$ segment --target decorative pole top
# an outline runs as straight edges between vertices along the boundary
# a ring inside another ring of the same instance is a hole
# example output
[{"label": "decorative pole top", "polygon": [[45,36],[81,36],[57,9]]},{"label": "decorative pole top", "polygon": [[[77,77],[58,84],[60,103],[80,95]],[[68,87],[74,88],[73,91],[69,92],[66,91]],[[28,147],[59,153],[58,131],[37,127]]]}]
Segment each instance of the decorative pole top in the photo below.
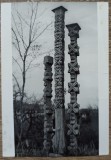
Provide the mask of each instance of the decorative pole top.
[{"label": "decorative pole top", "polygon": [[67,29],[69,30],[69,34],[67,34],[71,37],[72,37],[76,36],[74,37],[79,38],[79,30],[81,30],[80,25],[79,27],[78,23],[72,23],[74,24],[70,24],[66,25]]},{"label": "decorative pole top", "polygon": [[80,25],[79,27],[78,23],[72,23],[74,24],[69,24],[65,26],[69,29],[71,28],[75,28],[75,30],[81,30]]},{"label": "decorative pole top", "polygon": [[66,11],[68,10],[62,6],[61,6],[59,7],[58,7],[52,10],[54,13],[59,10],[61,10],[65,12]]},{"label": "decorative pole top", "polygon": [[50,64],[53,64],[53,57],[49,56],[45,56],[44,59],[44,64],[48,64],[46,63]]}]

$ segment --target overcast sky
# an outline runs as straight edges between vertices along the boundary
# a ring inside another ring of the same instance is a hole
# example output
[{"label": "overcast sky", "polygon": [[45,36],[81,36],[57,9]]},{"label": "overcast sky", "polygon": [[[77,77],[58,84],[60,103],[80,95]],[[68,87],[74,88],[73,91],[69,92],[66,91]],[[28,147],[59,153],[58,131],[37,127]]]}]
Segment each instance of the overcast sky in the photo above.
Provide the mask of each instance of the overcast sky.
[{"label": "overcast sky", "polygon": [[[49,24],[50,22],[54,22],[54,14],[51,10],[57,7],[62,5],[63,6],[68,10],[65,14],[65,25],[72,23],[77,23],[80,25],[81,29],[79,33],[80,37],[78,40],[78,44],[80,48],[80,56],[78,56],[78,63],[80,66],[80,73],[78,76],[78,81],[80,85],[80,93],[78,96],[78,103],[80,104],[81,108],[86,108],[89,104],[93,106],[94,105],[98,105],[98,51],[97,46],[98,48],[97,39],[97,3],[91,2],[93,3],[83,2],[58,2],[41,2],[40,4],[39,2],[38,16],[39,20],[43,25],[45,24]],[[30,72],[28,73],[27,77],[26,90],[29,95],[33,94],[33,93],[38,97],[36,98],[41,98],[43,95],[44,84],[43,80],[44,74],[44,69],[43,62],[44,56],[39,56],[37,60],[41,65]],[[54,49],[54,23],[52,23],[52,24],[48,30],[44,32],[44,34],[38,39],[37,43],[42,44],[42,48],[41,51],[43,52]],[[68,72],[68,64],[70,61],[70,57],[68,53],[68,44],[70,43],[70,39],[68,36],[68,32],[66,27],[65,30],[65,88],[68,89],[68,82],[70,82],[70,75]],[[25,18],[29,18],[27,15],[27,3],[15,3],[17,8],[22,14]],[[65,97],[65,105],[67,108],[67,103],[71,102],[70,101],[70,95],[68,92]],[[17,70],[16,66],[13,63],[13,71]],[[16,52],[14,48],[13,49],[13,55],[17,53]],[[54,81],[53,83],[53,96],[54,94]],[[12,8],[12,12],[15,13],[13,9],[13,6]],[[53,52],[51,56],[54,56],[54,52]]]}]

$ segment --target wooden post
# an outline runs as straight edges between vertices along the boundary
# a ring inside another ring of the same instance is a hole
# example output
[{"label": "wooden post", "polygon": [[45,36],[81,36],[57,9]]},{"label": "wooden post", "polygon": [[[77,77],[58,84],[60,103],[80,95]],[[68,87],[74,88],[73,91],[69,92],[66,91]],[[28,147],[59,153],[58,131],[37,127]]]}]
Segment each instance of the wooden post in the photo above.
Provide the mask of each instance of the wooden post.
[{"label": "wooden post", "polygon": [[56,153],[60,154],[64,154],[65,150],[65,123],[64,125],[65,118],[65,114],[64,97],[64,29],[65,25],[64,23],[65,11],[68,11],[63,7],[61,6],[52,10],[55,14],[55,52],[54,59],[55,61],[54,66],[55,76],[54,74],[55,82],[55,141],[54,145],[55,147]]},{"label": "wooden post", "polygon": [[44,87],[45,85],[44,92],[44,145],[43,143],[44,147],[44,154],[46,154],[48,156],[49,153],[52,152],[52,140],[53,126],[52,113],[53,115],[52,104],[51,100],[52,94],[52,83],[51,85],[52,79],[52,67],[51,69],[53,62],[53,58],[49,56],[45,56],[44,59],[45,70],[44,77]]},{"label": "wooden post", "polygon": [[79,133],[79,126],[78,121],[79,109],[80,105],[77,102],[77,94],[79,94],[79,85],[77,81],[77,76],[79,73],[79,66],[77,60],[77,56],[79,56],[79,48],[77,44],[77,38],[79,38],[79,30],[81,29],[79,25],[76,23],[68,25],[65,26],[68,28],[70,39],[71,41],[69,45],[68,44],[69,51],[68,53],[70,54],[71,62],[68,64],[69,70],[71,81],[72,82],[68,83],[68,91],[71,95],[70,102],[68,105],[68,112],[70,116],[70,123],[68,125],[69,130],[68,131],[68,135],[70,136],[70,140],[68,148],[70,156],[71,155],[77,155],[78,144],[77,141],[77,136]]}]

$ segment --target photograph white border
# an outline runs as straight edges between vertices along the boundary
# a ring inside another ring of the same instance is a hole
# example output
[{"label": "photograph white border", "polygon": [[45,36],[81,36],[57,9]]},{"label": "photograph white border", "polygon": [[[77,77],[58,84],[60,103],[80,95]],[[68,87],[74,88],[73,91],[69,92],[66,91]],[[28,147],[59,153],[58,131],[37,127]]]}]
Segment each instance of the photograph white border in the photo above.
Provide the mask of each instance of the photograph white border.
[{"label": "photograph white border", "polygon": [[2,86],[1,84],[2,92],[2,114],[2,151],[3,157],[13,157],[15,156],[15,152],[14,135],[14,124],[13,99],[13,95],[12,76],[12,47],[11,22],[11,3],[2,3],[1,6],[1,76],[2,74],[1,79]]},{"label": "photograph white border", "polygon": [[109,153],[109,29],[108,31],[109,25],[108,2],[97,2],[97,7],[98,25],[98,92],[99,102],[98,100],[99,106],[98,104],[99,108],[99,155],[108,155]]}]

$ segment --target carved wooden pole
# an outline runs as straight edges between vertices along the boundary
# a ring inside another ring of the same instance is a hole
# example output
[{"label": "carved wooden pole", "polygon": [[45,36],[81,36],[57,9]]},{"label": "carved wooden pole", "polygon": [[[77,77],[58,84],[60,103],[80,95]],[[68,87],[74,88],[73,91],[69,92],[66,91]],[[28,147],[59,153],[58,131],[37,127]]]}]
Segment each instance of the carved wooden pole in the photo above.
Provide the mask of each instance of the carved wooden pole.
[{"label": "carved wooden pole", "polygon": [[68,131],[68,135],[70,136],[70,140],[68,148],[70,156],[71,155],[77,155],[78,144],[77,141],[77,136],[79,133],[79,125],[78,121],[79,107],[80,107],[78,103],[77,102],[77,94],[79,94],[79,85],[77,81],[77,76],[79,73],[79,66],[77,60],[77,56],[79,56],[79,48],[77,44],[77,38],[79,38],[79,30],[81,29],[79,25],[76,23],[68,25],[65,26],[67,27],[69,32],[70,40],[71,41],[69,45],[68,44],[69,52],[68,52],[70,55],[71,61],[72,62],[68,63],[69,70],[71,81],[72,82],[68,83],[68,91],[71,95],[70,99],[70,103],[68,105],[68,112],[70,115],[70,123],[68,125],[69,130]]},{"label": "carved wooden pole", "polygon": [[65,114],[64,99],[64,29],[65,25],[64,21],[65,15],[65,11],[68,11],[63,7],[61,6],[52,10],[55,14],[55,53],[54,57],[55,63],[54,62],[55,76],[55,143],[54,145],[57,153],[62,154],[64,153],[65,149],[65,128],[64,119]]},{"label": "carved wooden pole", "polygon": [[52,94],[52,70],[53,58],[49,56],[45,56],[44,59],[45,70],[44,77],[44,87],[45,85],[44,92],[44,145],[43,143],[44,147],[44,151],[46,155],[47,154],[48,156],[49,152],[52,152],[52,136],[53,128],[52,113],[53,115],[52,104],[51,100]]}]

